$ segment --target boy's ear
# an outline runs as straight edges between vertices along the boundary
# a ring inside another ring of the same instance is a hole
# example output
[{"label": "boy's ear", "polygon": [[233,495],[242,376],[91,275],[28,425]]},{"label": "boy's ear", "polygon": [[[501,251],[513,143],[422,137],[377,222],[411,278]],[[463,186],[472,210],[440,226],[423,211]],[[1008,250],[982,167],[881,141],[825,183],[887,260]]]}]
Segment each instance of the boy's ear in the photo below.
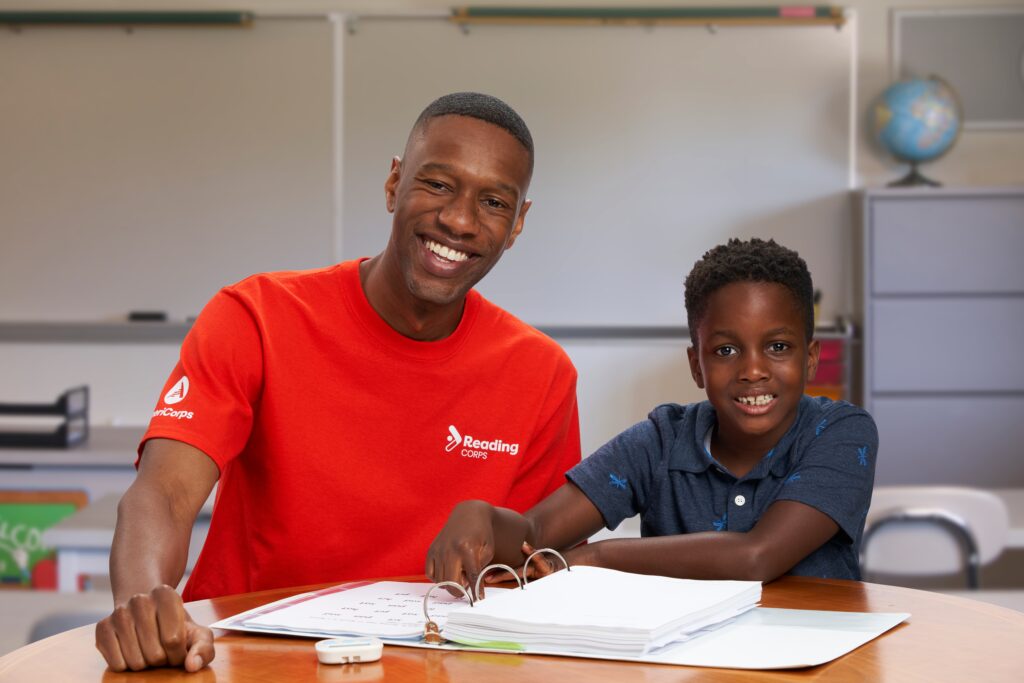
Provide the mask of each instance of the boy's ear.
[{"label": "boy's ear", "polygon": [[700,390],[705,388],[703,377],[699,362],[699,355],[697,351],[692,345],[687,348],[687,354],[691,372],[691,376]]},{"label": "boy's ear", "polygon": [[820,343],[817,339],[813,339],[808,346],[806,382],[810,382],[814,379],[819,362],[820,352]]}]

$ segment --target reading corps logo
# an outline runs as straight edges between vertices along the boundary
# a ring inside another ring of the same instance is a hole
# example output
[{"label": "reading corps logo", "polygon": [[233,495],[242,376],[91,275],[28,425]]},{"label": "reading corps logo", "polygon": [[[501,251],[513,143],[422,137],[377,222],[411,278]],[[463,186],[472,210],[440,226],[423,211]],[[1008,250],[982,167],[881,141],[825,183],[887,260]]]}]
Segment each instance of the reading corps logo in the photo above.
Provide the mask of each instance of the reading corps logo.
[{"label": "reading corps logo", "polygon": [[[188,394],[189,390],[189,381],[187,376],[182,376],[166,393],[163,398],[163,402],[169,406],[177,404],[184,400]],[[168,407],[164,407],[153,412],[153,417],[169,417],[179,419],[192,419],[194,415],[193,411],[177,410]]]},{"label": "reading corps logo", "polygon": [[448,427],[449,433],[446,439],[446,452],[453,452],[461,446],[460,455],[464,457],[486,460],[489,454],[502,453],[507,453],[514,456],[519,453],[519,443],[507,443],[500,439],[487,441],[475,438],[469,434],[462,436],[454,425]]}]

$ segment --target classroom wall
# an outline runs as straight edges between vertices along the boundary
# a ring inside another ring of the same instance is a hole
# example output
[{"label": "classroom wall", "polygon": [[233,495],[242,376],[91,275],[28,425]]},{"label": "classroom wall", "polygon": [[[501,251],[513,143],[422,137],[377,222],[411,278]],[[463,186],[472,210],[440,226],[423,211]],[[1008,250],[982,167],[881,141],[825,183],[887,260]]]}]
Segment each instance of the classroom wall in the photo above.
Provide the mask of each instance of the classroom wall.
[{"label": "classroom wall", "polygon": [[[890,81],[889,65],[890,45],[890,10],[897,9],[1020,7],[1021,0],[848,0],[834,4],[855,10],[858,16],[857,61],[858,95],[862,110]],[[1011,131],[964,131],[954,150],[928,168],[949,184],[988,185],[1024,184],[1024,130]],[[300,14],[304,12],[366,12],[373,13],[434,11],[464,4],[480,6],[627,6],[624,0],[478,0],[471,3],[441,2],[434,0],[227,0],[216,3],[218,9],[239,9],[271,13]],[[153,3],[140,0],[0,0],[0,10],[145,10],[154,8]],[[858,171],[860,183],[866,186],[882,185],[901,172],[900,165],[880,157],[862,136],[858,142]],[[210,9],[208,0],[165,0],[158,7],[169,9]],[[644,6],[707,6],[719,4],[710,0],[644,0]],[[744,0],[727,4],[745,6],[776,6],[784,3],[768,0]]]},{"label": "classroom wall", "polygon": [[[0,400],[49,400],[69,385],[83,380],[93,386],[93,421],[98,424],[144,424],[177,352],[172,345],[134,345],[0,344]],[[678,342],[585,340],[564,342],[580,372],[580,400],[585,450],[591,450],[622,428],[643,417],[654,404],[665,400],[688,401],[701,397],[689,378],[683,351]],[[1024,183],[1024,131],[966,131],[947,157],[928,167],[929,174],[950,184],[999,185]],[[889,1],[863,0],[844,3],[857,11],[857,92],[860,112],[889,81]],[[217,5],[270,12],[427,10],[448,7],[444,3],[389,0],[374,2],[291,2],[256,0],[244,3],[228,2]],[[862,134],[855,143],[857,185],[876,186],[902,174],[902,168],[876,154]],[[100,2],[85,0],[36,0],[31,3],[0,0],[0,9],[151,9],[147,2]],[[991,6],[983,0],[934,0],[930,2],[899,2],[898,7]],[[828,303],[828,313],[848,313],[849,291],[837,291]],[[826,257],[845,263],[846,238],[835,240]],[[208,9],[207,2],[179,0],[162,4],[171,9]],[[21,295],[15,286],[0,289],[0,299],[10,303]],[[621,5],[626,3],[564,0],[559,5]],[[649,0],[648,5],[706,5],[710,2],[660,2]],[[474,4],[528,5],[537,3],[506,0]],[[845,273],[839,287],[852,287],[850,273]],[[49,199],[46,188],[38,189],[41,205]],[[10,226],[0,222],[5,239],[11,239]],[[746,0],[743,5],[770,5],[775,3]],[[296,140],[302,140],[303,131],[295,130]],[[18,239],[33,239],[19,234]]]}]

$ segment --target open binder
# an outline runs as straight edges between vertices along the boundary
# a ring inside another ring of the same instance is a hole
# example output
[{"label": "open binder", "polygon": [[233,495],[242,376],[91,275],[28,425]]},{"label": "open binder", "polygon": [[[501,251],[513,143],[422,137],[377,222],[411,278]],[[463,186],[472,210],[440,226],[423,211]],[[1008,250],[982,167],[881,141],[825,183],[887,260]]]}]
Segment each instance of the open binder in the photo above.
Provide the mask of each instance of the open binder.
[{"label": "open binder", "polygon": [[438,649],[552,655],[666,664],[747,669],[784,669],[824,664],[875,638],[910,617],[905,613],[862,613],[756,608],[760,595],[759,582],[685,580],[633,574],[595,567],[572,567],[512,589],[488,588],[486,599],[456,598],[440,588],[441,584],[382,581],[349,583],[284,599],[213,623],[212,628],[322,638],[344,635],[373,635],[390,645]]}]

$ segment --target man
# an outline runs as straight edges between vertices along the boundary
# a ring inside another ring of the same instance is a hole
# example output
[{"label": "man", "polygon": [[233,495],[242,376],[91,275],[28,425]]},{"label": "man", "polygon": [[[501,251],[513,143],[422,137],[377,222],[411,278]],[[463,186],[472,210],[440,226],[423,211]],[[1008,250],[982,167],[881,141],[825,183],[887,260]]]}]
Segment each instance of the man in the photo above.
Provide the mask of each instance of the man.
[{"label": "man", "polygon": [[394,215],[390,241],[378,257],[310,271],[256,275],[221,291],[206,306],[190,332],[141,446],[138,476],[121,501],[110,563],[115,610],[96,626],[96,645],[114,671],[169,665],[198,671],[214,657],[211,631],[192,622],[173,588],[184,573],[191,527],[204,500],[220,481],[208,539],[183,594],[189,600],[277,587],[422,572],[427,547],[456,503],[470,497],[523,511],[562,484],[564,471],[580,460],[574,367],[556,344],[471,290],[519,236],[530,204],[526,197],[533,166],[533,141],[521,118],[499,99],[474,93],[458,93],[435,100],[416,120],[402,158],[394,158],[385,185],[386,208]]}]

